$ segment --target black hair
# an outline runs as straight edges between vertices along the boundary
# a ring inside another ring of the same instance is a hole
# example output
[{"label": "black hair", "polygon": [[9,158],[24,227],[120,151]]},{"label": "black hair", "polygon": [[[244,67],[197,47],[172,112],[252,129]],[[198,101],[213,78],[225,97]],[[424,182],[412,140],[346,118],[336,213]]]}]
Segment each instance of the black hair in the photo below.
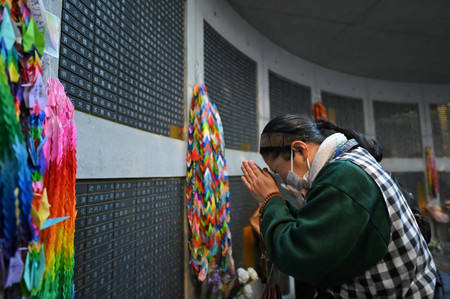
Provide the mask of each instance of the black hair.
[{"label": "black hair", "polygon": [[[298,140],[311,143],[320,144],[328,137],[335,133],[342,133],[349,139],[355,139],[361,147],[365,148],[379,163],[382,159],[383,154],[381,146],[375,141],[367,137],[361,133],[351,129],[342,128],[330,121],[319,121],[315,123],[309,119],[306,115],[294,114],[287,114],[282,116],[277,116],[267,123],[262,133],[285,133],[299,136]],[[272,160],[280,155],[288,160],[290,156],[291,145],[288,145],[283,147],[264,147],[260,148],[260,154]]]}]

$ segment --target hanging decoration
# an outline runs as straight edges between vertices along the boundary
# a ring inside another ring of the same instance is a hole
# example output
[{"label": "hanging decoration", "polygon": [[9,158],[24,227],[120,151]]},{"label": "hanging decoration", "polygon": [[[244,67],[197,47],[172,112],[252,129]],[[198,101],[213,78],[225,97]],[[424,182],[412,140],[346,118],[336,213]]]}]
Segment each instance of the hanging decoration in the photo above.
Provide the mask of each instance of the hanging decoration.
[{"label": "hanging decoration", "polygon": [[318,102],[313,105],[313,109],[312,111],[316,122],[317,121],[324,120],[324,121],[328,120],[326,110],[322,102]]},{"label": "hanging decoration", "polygon": [[[76,164],[75,157],[76,133],[73,121],[73,106],[70,106],[61,85],[55,88],[55,81],[49,80],[49,91],[44,83],[41,63],[45,45],[45,15],[31,12],[25,0],[0,1],[0,32],[1,36],[0,53],[0,224],[0,297],[29,297],[56,298],[73,296],[73,241],[74,223],[76,215],[75,206],[75,176]],[[57,162],[65,168],[63,172],[54,166],[53,156],[64,157]],[[50,128],[50,124],[58,117],[63,118],[58,129]],[[31,1],[35,9],[41,5],[37,2]],[[66,219],[59,227],[51,225]],[[55,179],[61,177],[60,181],[52,182],[50,178]],[[53,218],[62,213],[65,218]],[[56,268],[48,264],[57,264]],[[63,141],[55,144],[54,140]],[[53,192],[59,188],[61,192]],[[56,114],[55,109],[61,109]],[[57,256],[55,263],[53,256]],[[51,289],[46,286],[52,284]]]},{"label": "hanging decoration", "polygon": [[8,85],[8,79],[5,75],[5,69],[4,60],[0,59],[0,73],[1,77],[0,82],[0,209],[1,213],[0,222],[0,287],[5,288],[9,287],[21,280],[21,271],[23,271],[23,263],[19,249],[21,243],[28,243],[30,240],[30,210],[32,198],[33,198],[31,176],[27,164],[27,153],[24,138],[15,109],[14,101]]},{"label": "hanging decoration", "polygon": [[209,101],[205,85],[195,85],[193,93],[193,98],[190,113],[189,137],[188,139],[186,196],[187,204],[189,229],[188,244],[190,251],[190,262],[193,272],[201,283],[211,273],[223,275],[227,272],[234,276],[234,265],[232,254],[230,223],[230,211],[229,186],[225,156],[225,147],[222,123],[216,106]]},{"label": "hanging decoration", "polygon": [[[39,55],[35,49],[35,41],[41,37],[40,32],[34,32],[33,39],[26,35],[26,29],[31,27],[32,19],[25,2],[15,1],[3,1],[1,8],[1,24],[0,28],[1,38],[1,60],[0,74],[1,88],[1,136],[0,189],[0,201],[2,220],[0,267],[1,286],[5,291],[6,297],[19,295],[18,289],[12,286],[22,280],[22,276],[27,265],[23,263],[21,251],[28,248],[20,246],[34,245],[38,239],[38,232],[32,220],[32,203],[36,197],[40,196],[42,191],[39,174],[40,169],[36,172],[35,159],[39,154],[35,146],[40,144],[29,140],[30,135],[40,140],[38,124],[29,118],[30,112],[40,114],[39,102],[39,96],[36,92],[36,76],[41,73]],[[28,42],[28,47],[22,46]]]},{"label": "hanging decoration", "polygon": [[39,294],[45,295],[49,298],[58,298],[60,294],[65,298],[71,297],[73,280],[74,252],[74,237],[76,213],[75,207],[76,203],[75,191],[76,175],[76,126],[74,120],[74,109],[73,105],[67,96],[62,85],[59,80],[49,79],[47,92],[48,100],[45,112],[46,116],[44,122],[44,134],[46,141],[43,150],[46,158],[47,168],[44,179],[44,186],[47,191],[50,208],[50,219],[58,223],[46,229],[41,231],[41,242],[44,246],[45,250],[46,270],[43,287]]},{"label": "hanging decoration", "polygon": [[427,189],[428,198],[431,200],[435,199],[439,199],[439,186],[436,166],[435,161],[434,153],[432,149],[433,148],[427,147],[425,148],[426,156],[427,181],[428,188]]},{"label": "hanging decoration", "polygon": [[28,250],[25,263],[25,269],[23,277],[26,288],[23,288],[24,294],[35,295],[41,285],[45,267],[45,261],[44,248],[40,242],[40,230],[43,223],[48,217],[48,206],[46,192],[43,183],[43,178],[46,168],[45,157],[43,153],[42,148],[45,143],[42,134],[45,115],[44,109],[46,108],[47,98],[45,85],[42,78],[42,65],[41,61],[45,45],[44,38],[45,31],[39,29],[27,5],[23,1],[20,9],[22,20],[21,24],[22,30],[22,49],[23,56],[21,68],[23,72],[21,76],[23,92],[23,99],[20,105],[20,116],[22,128],[24,132],[29,156],[29,161],[28,165],[31,173],[33,197],[31,209],[33,232],[32,240],[28,245]]}]

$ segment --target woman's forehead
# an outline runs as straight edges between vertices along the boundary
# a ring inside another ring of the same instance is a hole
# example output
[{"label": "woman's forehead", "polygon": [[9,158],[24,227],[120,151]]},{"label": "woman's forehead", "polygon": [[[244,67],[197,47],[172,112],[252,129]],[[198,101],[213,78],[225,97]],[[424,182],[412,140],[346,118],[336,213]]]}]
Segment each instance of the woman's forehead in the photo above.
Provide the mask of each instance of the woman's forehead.
[{"label": "woman's forehead", "polygon": [[272,171],[277,172],[275,171],[279,171],[279,168],[282,168],[289,164],[289,161],[281,157],[281,155],[273,159],[264,159],[266,163]]}]

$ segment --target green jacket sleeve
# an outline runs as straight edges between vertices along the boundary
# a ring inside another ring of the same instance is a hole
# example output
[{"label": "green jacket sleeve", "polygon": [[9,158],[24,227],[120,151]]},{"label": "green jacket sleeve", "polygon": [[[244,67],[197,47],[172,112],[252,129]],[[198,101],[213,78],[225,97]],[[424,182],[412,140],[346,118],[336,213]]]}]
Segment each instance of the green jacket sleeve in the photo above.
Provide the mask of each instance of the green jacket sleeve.
[{"label": "green jacket sleeve", "polygon": [[347,161],[337,161],[325,165],[316,178],[306,198],[307,203],[301,210],[288,209],[281,197],[272,198],[266,205],[263,214],[261,228],[265,243],[265,247],[268,255],[278,269],[298,279],[320,287],[331,287],[339,285],[359,275],[376,263],[385,255],[389,241],[390,229],[390,223],[386,207],[381,193],[375,182],[359,167]]}]

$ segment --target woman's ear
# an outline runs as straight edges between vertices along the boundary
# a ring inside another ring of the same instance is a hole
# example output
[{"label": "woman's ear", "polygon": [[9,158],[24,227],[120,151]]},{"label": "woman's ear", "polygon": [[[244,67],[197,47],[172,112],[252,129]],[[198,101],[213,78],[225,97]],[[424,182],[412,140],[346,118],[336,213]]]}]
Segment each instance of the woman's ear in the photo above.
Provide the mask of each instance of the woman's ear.
[{"label": "woman's ear", "polygon": [[300,153],[300,154],[305,156],[308,157],[308,150],[309,150],[307,145],[303,141],[297,140],[293,142],[292,141],[291,148],[294,152],[296,151]]}]

